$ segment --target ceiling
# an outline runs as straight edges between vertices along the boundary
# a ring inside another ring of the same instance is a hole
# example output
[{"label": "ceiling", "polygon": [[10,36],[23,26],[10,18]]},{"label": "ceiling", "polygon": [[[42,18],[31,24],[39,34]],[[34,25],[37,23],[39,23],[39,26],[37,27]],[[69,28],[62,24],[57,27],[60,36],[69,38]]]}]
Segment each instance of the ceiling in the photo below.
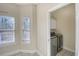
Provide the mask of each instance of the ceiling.
[{"label": "ceiling", "polygon": [[16,3],[16,5],[30,5],[28,4],[38,5],[40,3]]}]

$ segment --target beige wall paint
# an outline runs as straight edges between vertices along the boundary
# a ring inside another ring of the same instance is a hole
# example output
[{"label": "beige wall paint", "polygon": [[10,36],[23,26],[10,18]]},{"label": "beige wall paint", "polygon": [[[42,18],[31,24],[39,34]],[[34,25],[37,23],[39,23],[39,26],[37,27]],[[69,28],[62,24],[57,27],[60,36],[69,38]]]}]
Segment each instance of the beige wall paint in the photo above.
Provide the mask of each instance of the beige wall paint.
[{"label": "beige wall paint", "polygon": [[37,7],[37,35],[38,33],[37,40],[37,47],[40,52],[44,55],[47,55],[47,46],[48,32],[48,25],[49,27],[48,22],[48,10],[56,6],[56,5],[60,5],[58,4],[49,4],[45,3],[47,4],[38,4]]},{"label": "beige wall paint", "polygon": [[[0,5],[0,10],[5,10],[3,11],[7,10],[9,13],[8,14],[0,13],[0,15],[11,15],[16,17],[16,21],[18,25],[16,25],[16,29],[17,27],[16,32],[16,43],[11,45],[12,44],[8,45],[8,43],[6,47],[6,45],[0,47],[0,54],[4,54],[5,53],[14,51],[20,48],[20,49],[29,50],[27,49],[32,50],[37,48],[41,53],[44,53],[42,54],[47,55],[47,45],[48,31],[48,20],[47,16],[49,16],[47,14],[49,9],[50,9],[56,6],[56,5],[60,5],[58,4],[38,4],[36,9],[36,6],[30,5],[29,4],[25,6],[20,6],[18,7],[14,5],[10,4],[5,4],[7,5],[2,6],[4,5]],[[31,38],[31,44],[25,44],[21,41],[21,37],[22,38],[20,34],[23,32],[20,32],[21,28],[20,26],[22,25],[18,23],[22,21],[21,20],[23,16],[29,16],[31,19],[31,26],[32,24],[31,29],[32,27],[31,32],[31,36],[32,40]],[[37,8],[37,12],[35,11]],[[37,14],[37,18],[36,16]],[[19,13],[20,12],[22,13]],[[18,34],[20,35],[17,35]]]},{"label": "beige wall paint", "polygon": [[[31,4],[21,6],[17,6],[10,4],[1,4],[0,7],[1,12],[3,10],[4,11],[8,11],[8,14],[0,13],[2,15],[4,15],[15,16],[17,24],[16,25],[16,43],[11,45],[12,44],[7,44],[7,47],[5,43],[5,45],[0,47],[0,54],[2,54],[14,51],[17,49],[31,50],[35,50],[37,47],[39,50],[40,51],[45,55],[47,55],[47,41],[46,43],[47,37],[47,22],[48,24],[47,19],[47,14],[48,10],[58,4],[38,4],[37,9],[36,6],[30,5]],[[24,44],[21,39],[22,39],[21,35],[19,34],[22,34],[21,29],[21,23],[23,15],[24,16],[29,16],[31,19],[31,26],[32,24],[31,29],[31,43],[29,44]],[[37,29],[38,26],[38,31]],[[38,37],[37,35],[38,32]],[[36,40],[37,39],[39,40]]]},{"label": "beige wall paint", "polygon": [[[20,23],[22,22],[22,18],[25,16],[26,16],[30,17],[31,25],[31,31],[30,36],[31,34],[30,41],[31,39],[30,43],[26,44],[28,43],[24,43],[21,39],[21,46],[20,48],[24,50],[36,50],[36,46],[37,34],[37,21],[36,16],[37,18],[36,13],[36,5],[30,4],[26,5],[24,5],[20,6],[20,15],[21,19],[20,17],[21,21]],[[24,38],[21,37],[22,40]],[[19,25],[22,26],[21,24]],[[22,32],[21,33],[22,35]]]},{"label": "beige wall paint", "polygon": [[[15,34],[16,38],[16,42],[15,43],[7,44],[0,45],[0,55],[3,54],[7,53],[8,51],[8,53],[16,50],[19,48],[19,42],[20,44],[19,39],[19,35],[16,35],[20,32],[18,31],[19,29],[19,25],[17,25],[18,24],[20,23],[18,23],[19,19],[19,11],[17,10],[19,10],[18,6],[17,6],[14,4],[0,4],[0,11],[3,11],[7,13],[0,12],[0,15],[7,16],[11,16],[15,17],[16,24],[17,22],[16,26],[16,33]],[[17,29],[17,27],[18,27],[18,28]]]},{"label": "beige wall paint", "polygon": [[[0,45],[0,55],[8,53],[14,51],[22,49],[25,50],[36,50],[36,47],[37,43],[36,45],[37,35],[37,24],[36,17],[37,19],[36,14],[37,16],[36,11],[36,5],[28,4],[29,5],[24,5],[20,6],[22,5],[10,4],[0,4],[0,11],[6,11],[8,13],[2,13],[0,12],[0,15],[6,15],[15,17],[16,23],[16,29],[15,34],[16,38],[15,43],[6,44]],[[22,17],[24,17],[25,16],[29,16],[31,20],[31,40],[30,44],[24,43],[22,40],[22,35],[21,37],[22,31],[21,32],[22,21]]]},{"label": "beige wall paint", "polygon": [[75,5],[73,4],[71,4],[67,6],[57,10],[56,11],[52,13],[53,17],[56,19],[57,23],[57,31],[63,35],[63,47],[70,50],[75,52]]}]

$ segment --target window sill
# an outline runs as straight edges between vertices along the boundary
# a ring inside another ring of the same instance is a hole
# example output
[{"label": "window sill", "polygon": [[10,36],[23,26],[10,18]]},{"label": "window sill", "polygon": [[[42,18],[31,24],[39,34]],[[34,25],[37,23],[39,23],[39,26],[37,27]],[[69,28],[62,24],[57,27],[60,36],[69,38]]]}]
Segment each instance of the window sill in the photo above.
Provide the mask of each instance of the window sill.
[{"label": "window sill", "polygon": [[16,44],[15,41],[9,41],[7,42],[3,42],[1,43],[0,41],[0,47],[4,47],[14,45]]}]

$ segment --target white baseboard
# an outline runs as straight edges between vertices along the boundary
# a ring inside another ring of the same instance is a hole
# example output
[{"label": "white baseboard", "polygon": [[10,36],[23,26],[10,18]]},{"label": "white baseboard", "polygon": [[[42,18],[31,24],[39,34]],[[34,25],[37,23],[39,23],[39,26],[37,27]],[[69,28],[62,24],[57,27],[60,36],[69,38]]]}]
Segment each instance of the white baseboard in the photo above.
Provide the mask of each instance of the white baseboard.
[{"label": "white baseboard", "polygon": [[44,56],[42,53],[37,50],[18,50],[14,51],[7,53],[0,55],[3,56],[10,56],[19,52],[28,53],[32,53],[37,52],[40,56]]},{"label": "white baseboard", "polygon": [[35,50],[20,50],[20,52],[27,53],[33,53],[37,51]]},{"label": "white baseboard", "polygon": [[3,56],[9,56],[14,54],[20,52],[20,50],[15,50],[17,51],[14,51],[7,53],[0,55]]},{"label": "white baseboard", "polygon": [[21,52],[26,53],[33,53],[37,52],[40,56],[45,56],[38,50],[21,50]]},{"label": "white baseboard", "polygon": [[63,49],[70,51],[75,53],[75,51],[66,47],[63,47]]},{"label": "white baseboard", "polygon": [[43,53],[42,53],[38,50],[35,51],[41,56],[44,56]]}]

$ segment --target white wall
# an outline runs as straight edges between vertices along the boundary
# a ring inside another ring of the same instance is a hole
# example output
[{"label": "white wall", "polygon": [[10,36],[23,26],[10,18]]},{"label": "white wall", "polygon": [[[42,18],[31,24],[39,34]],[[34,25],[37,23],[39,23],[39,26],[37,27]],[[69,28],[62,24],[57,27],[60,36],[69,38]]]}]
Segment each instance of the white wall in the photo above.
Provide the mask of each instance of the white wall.
[{"label": "white wall", "polygon": [[[52,13],[55,18],[56,18],[57,22],[57,31],[63,35],[63,46],[64,48],[69,50],[70,51],[76,52],[75,51],[75,39],[76,41],[75,36],[75,5],[73,4],[69,4],[71,5],[68,5],[64,7],[59,9]],[[70,44],[70,42],[71,42],[71,43]]]},{"label": "white wall", "polygon": [[38,37],[37,43],[37,47],[40,52],[44,55],[47,55],[47,45],[48,33],[49,29],[48,28],[49,24],[48,26],[48,10],[56,6],[56,5],[60,5],[58,4],[38,4],[37,9],[37,35],[38,33],[37,39]]},{"label": "white wall", "polygon": [[[35,7],[31,5],[26,4],[28,5],[27,6],[23,6],[19,7],[21,6],[18,7],[14,5],[10,4],[5,4],[5,6],[1,5],[0,6],[0,10],[2,10],[6,11],[4,10],[8,11],[8,14],[6,14],[0,13],[2,15],[11,15],[16,17],[16,21],[18,25],[16,25],[17,30],[16,31],[16,39],[17,37],[16,41],[17,43],[13,45],[6,45],[8,46],[4,45],[3,47],[0,47],[0,54],[2,54],[16,50],[19,48],[27,50],[29,49],[32,50],[37,48],[42,54],[47,55],[47,46],[48,32],[48,20],[47,15],[48,17],[47,13],[48,15],[48,10],[56,6],[56,5],[60,5],[58,4],[38,4],[37,7],[37,21],[36,20],[36,11],[35,13],[36,8],[36,7]],[[32,40],[31,38],[31,44],[24,44],[24,43],[20,41],[22,37],[21,37],[20,33],[21,34],[20,30],[21,30],[20,26],[22,25],[18,23],[21,22],[22,17],[25,16],[29,16],[31,19],[32,26],[30,27],[32,28],[31,31],[32,32],[31,35]],[[18,13],[21,12],[20,14]],[[19,18],[20,16],[21,18]],[[36,29],[37,27],[37,31]],[[20,35],[17,35],[18,34]]]},{"label": "white wall", "polygon": [[[37,23],[36,19],[37,21],[36,17],[37,19],[36,14],[36,5],[29,4],[25,5],[21,5],[11,4],[0,4],[0,11],[5,11],[8,13],[4,13],[0,12],[0,15],[6,15],[15,17],[16,23],[16,29],[15,34],[16,38],[15,43],[11,44],[6,44],[0,45],[0,53],[1,55],[4,54],[14,51],[23,49],[21,50],[36,50],[36,47],[37,43],[36,45],[37,37]],[[29,16],[31,21],[31,34],[29,35],[31,35],[30,39],[31,37],[30,41],[31,40],[29,44],[23,42],[22,39],[23,39],[21,35],[22,35],[21,26],[22,28],[22,20],[24,16]]]},{"label": "white wall", "polygon": [[79,4],[77,2],[75,9],[76,7],[76,34],[75,32],[76,36],[76,46],[75,44],[76,51],[75,52],[78,57],[79,55]]},{"label": "white wall", "polygon": [[[36,47],[37,43],[36,45],[37,35],[37,25],[36,12],[36,5],[30,4],[26,4],[28,5],[21,5],[20,8],[20,24],[22,21],[23,17],[26,16],[30,17],[31,25],[31,29],[30,36],[31,34],[30,39],[30,43],[26,43],[21,40],[21,47],[20,48],[24,50],[36,50]],[[21,39],[23,39],[22,36]],[[19,25],[22,26],[21,24]],[[22,32],[21,33],[22,35]]]},{"label": "white wall", "polygon": [[[8,51],[8,53],[16,50],[19,48],[19,42],[20,44],[19,39],[19,35],[18,36],[17,33],[19,34],[19,33],[18,29],[19,31],[19,26],[17,25],[19,20],[19,10],[18,6],[17,6],[14,4],[0,4],[0,11],[4,11],[6,13],[0,12],[0,15],[8,16],[12,16],[15,17],[15,20],[17,24],[16,25],[16,30],[15,37],[16,35],[16,40],[15,41],[17,42],[10,44],[6,44],[0,45],[0,55],[3,54],[7,53]],[[17,27],[18,27],[18,28],[17,29]]]}]

